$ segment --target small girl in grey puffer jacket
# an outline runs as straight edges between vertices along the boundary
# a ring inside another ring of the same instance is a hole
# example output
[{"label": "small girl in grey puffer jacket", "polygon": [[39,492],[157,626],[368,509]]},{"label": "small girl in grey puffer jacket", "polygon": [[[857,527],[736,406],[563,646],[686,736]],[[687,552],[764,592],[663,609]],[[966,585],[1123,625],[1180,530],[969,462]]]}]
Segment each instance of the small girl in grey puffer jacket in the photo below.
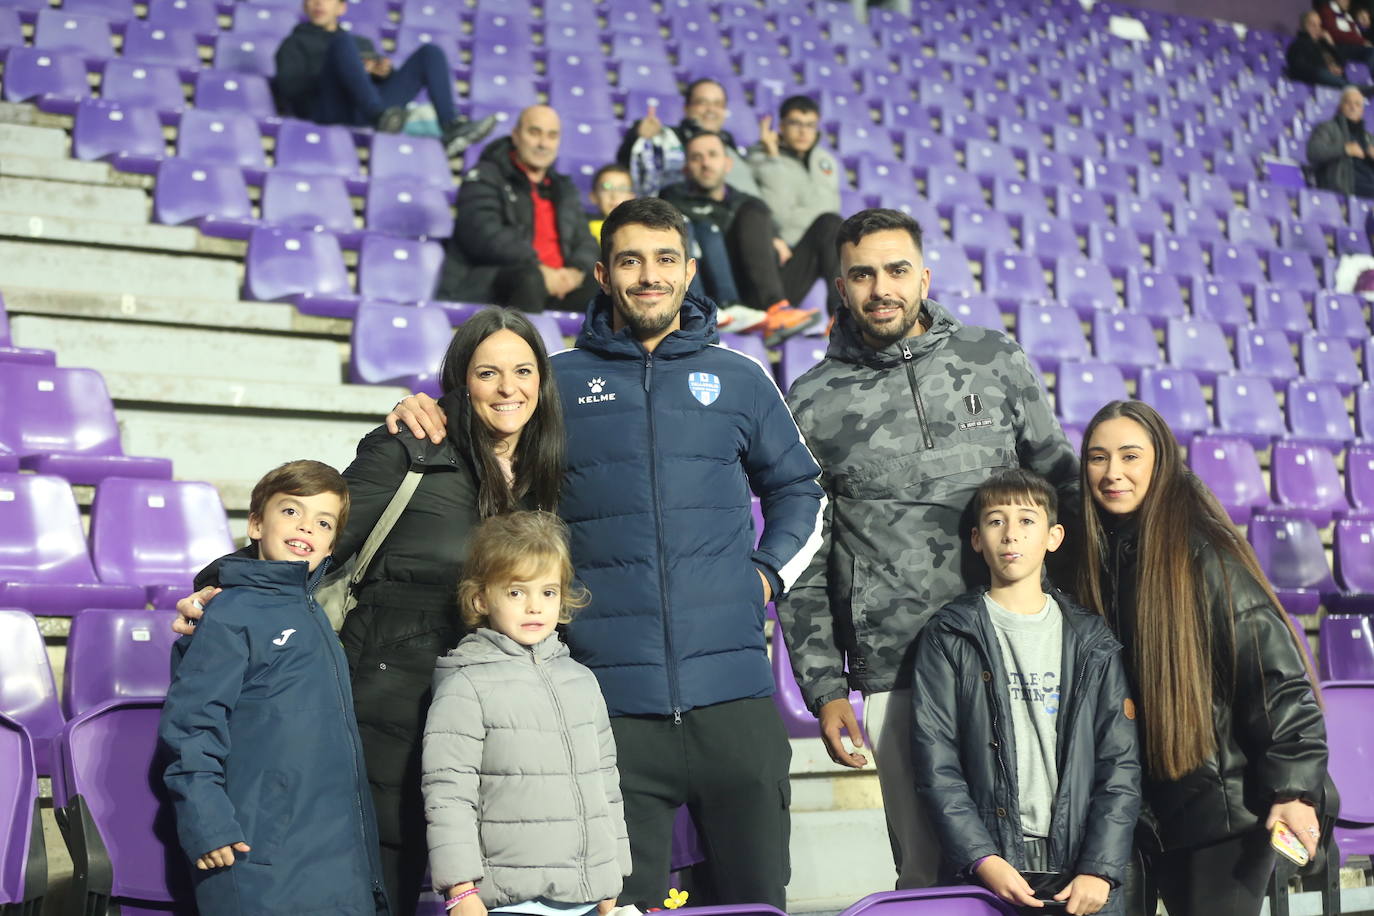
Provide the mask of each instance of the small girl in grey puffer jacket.
[{"label": "small girl in grey puffer jacket", "polygon": [[572,609],[586,604],[586,592],[571,587],[572,571],[562,522],[546,512],[518,512],[485,520],[473,537],[459,595],[464,621],[477,628],[436,664],[434,695],[424,732],[422,780],[433,885],[457,916],[480,915],[482,905],[494,912],[548,912],[550,906],[569,916],[593,910],[609,913],[631,866],[613,739],[604,701],[592,672],[572,659],[554,629]]}]

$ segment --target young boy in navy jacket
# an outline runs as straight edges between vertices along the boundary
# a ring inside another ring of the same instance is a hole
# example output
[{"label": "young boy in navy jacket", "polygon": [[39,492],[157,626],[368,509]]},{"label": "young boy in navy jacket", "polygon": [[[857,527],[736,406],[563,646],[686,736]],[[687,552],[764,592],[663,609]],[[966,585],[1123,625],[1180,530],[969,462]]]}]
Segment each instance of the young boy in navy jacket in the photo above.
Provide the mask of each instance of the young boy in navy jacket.
[{"label": "young boy in navy jacket", "polygon": [[1040,476],[1016,468],[991,476],[975,493],[972,544],[988,564],[992,587],[969,592],[942,608],[924,628],[917,644],[913,690],[915,781],[943,846],[942,879],[947,882],[980,882],[1004,900],[1029,911],[1061,905],[1068,914],[1124,913],[1121,893],[1140,802],[1135,712],[1116,641],[1101,618],[1073,604],[1060,592],[1044,592],[1044,558],[1062,543],[1055,490]]},{"label": "young boy in navy jacket", "polygon": [[348,485],[335,469],[315,461],[294,461],[273,470],[255,486],[250,502],[249,533],[258,546],[258,559],[230,557],[219,564],[221,593],[199,624],[195,638],[183,637],[173,649],[173,674],[158,734],[169,759],[163,779],[174,801],[179,839],[194,869],[198,910],[203,915],[324,913],[363,916],[390,913],[381,879],[375,820],[355,721],[347,664],[341,645],[312,593],[324,574],[335,539],[348,518]]}]

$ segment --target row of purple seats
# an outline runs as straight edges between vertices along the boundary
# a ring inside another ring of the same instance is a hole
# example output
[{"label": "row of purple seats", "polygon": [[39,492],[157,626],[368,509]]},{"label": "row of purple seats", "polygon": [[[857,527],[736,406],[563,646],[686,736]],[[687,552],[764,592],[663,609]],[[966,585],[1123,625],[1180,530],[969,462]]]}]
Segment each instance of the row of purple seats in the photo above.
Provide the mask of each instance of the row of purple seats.
[{"label": "row of purple seats", "polygon": [[1258,510],[1251,518],[1246,529],[1246,534],[1269,581],[1287,613],[1298,616],[1315,614],[1322,605],[1334,613],[1367,613],[1374,608],[1374,521],[1369,518],[1347,518],[1336,521],[1332,535],[1332,552],[1339,560],[1335,577],[1327,560],[1320,529],[1311,519],[1301,515]]},{"label": "row of purple seats", "polygon": [[1237,524],[1245,524],[1254,512],[1302,516],[1323,528],[1337,518],[1374,518],[1374,445],[1364,444],[1353,446],[1345,456],[1345,473],[1340,472],[1336,454],[1322,446],[1284,439],[1273,444],[1269,463],[1271,487],[1265,487],[1258,455],[1252,443],[1244,438],[1215,435],[1198,435],[1189,444],[1189,466],[1210,487]]},{"label": "row of purple seats", "polygon": [[86,607],[142,608],[150,603],[167,608],[188,588],[196,572],[209,561],[234,549],[226,518],[216,490],[208,484],[110,477],[100,482],[92,508],[89,547],[73,492],[66,481],[47,474],[0,474],[0,605],[23,608],[33,613],[70,615]]}]

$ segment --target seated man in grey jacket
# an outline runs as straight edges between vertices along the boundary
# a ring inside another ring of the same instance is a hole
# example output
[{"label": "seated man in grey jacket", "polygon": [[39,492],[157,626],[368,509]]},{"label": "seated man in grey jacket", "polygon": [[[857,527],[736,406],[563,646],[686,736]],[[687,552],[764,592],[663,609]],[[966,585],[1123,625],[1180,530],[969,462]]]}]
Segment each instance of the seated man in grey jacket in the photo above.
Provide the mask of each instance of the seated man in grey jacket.
[{"label": "seated man in grey jacket", "polygon": [[1307,144],[1307,160],[1313,172],[1315,183],[1320,188],[1374,199],[1374,139],[1366,130],[1362,121],[1366,103],[1364,94],[1352,85],[1344,90],[1335,117],[1315,126]]},{"label": "seated man in grey jacket", "polygon": [[[817,103],[808,96],[796,95],[785,100],[781,106],[779,130],[773,130],[771,115],[760,120],[760,141],[749,149],[748,162],[759,187],[759,195],[770,208],[779,228],[779,236],[789,249],[798,247],[809,233],[825,251],[833,249],[841,218],[840,180],[842,172],[836,157],[819,144],[820,112]],[[832,278],[827,277],[827,307],[830,314],[839,306],[839,297]]]}]

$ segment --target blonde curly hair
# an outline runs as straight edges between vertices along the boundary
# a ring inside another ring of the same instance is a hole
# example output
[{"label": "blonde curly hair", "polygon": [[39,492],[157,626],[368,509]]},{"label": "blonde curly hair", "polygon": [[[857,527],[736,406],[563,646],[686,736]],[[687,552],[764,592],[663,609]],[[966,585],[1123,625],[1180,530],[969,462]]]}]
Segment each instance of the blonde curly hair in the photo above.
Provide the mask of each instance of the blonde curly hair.
[{"label": "blonde curly hair", "polygon": [[568,543],[568,529],[563,521],[549,511],[516,511],[486,519],[477,528],[471,540],[463,577],[458,588],[459,611],[463,623],[474,628],[485,624],[488,614],[477,606],[476,598],[488,587],[530,578],[553,562],[559,567],[562,601],[558,620],[561,624],[571,622],[573,612],[589,604],[590,593],[575,582]]}]

